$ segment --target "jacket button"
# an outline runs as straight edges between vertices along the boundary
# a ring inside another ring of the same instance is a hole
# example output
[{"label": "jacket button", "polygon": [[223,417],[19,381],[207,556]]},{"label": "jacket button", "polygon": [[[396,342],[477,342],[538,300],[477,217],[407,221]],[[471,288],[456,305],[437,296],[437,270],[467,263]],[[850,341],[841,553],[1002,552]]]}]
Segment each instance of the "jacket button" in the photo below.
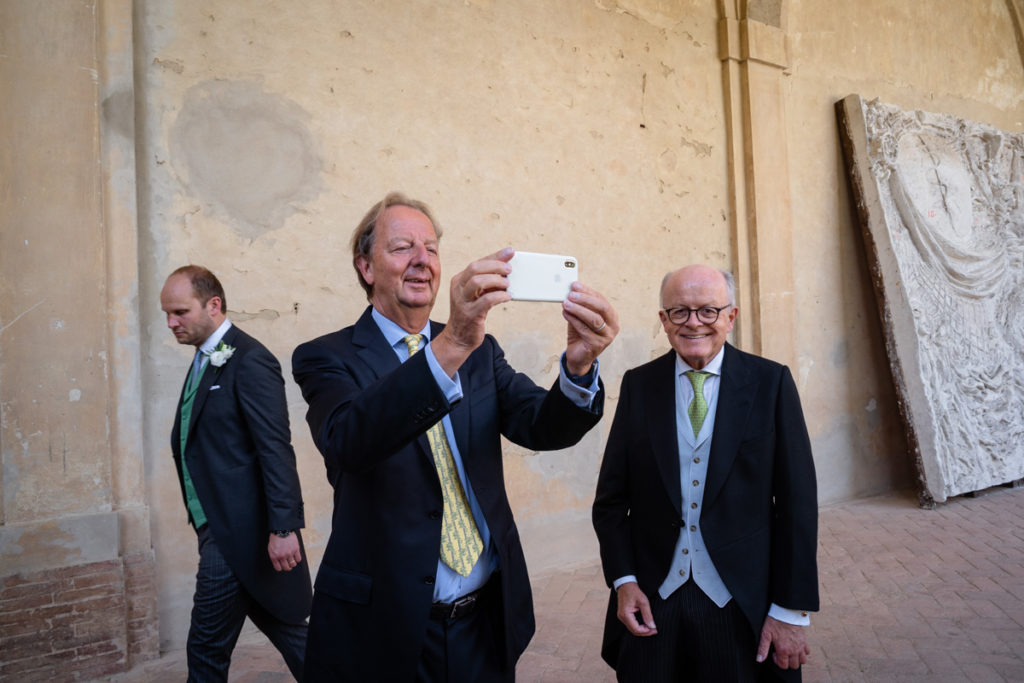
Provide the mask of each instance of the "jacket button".
[{"label": "jacket button", "polygon": [[442,512],[438,510],[432,510],[429,514],[429,518],[432,519],[438,519],[442,517]]},{"label": "jacket button", "polygon": [[429,585],[433,585],[435,581],[435,577],[433,576],[424,576],[423,579],[424,583]]}]

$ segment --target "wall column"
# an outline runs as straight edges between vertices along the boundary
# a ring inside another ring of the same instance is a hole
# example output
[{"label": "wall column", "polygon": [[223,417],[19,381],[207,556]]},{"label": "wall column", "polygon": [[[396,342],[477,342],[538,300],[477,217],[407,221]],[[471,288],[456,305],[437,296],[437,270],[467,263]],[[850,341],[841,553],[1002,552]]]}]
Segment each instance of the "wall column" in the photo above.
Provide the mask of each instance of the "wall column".
[{"label": "wall column", "polygon": [[797,357],[795,340],[796,320],[786,121],[782,81],[789,62],[787,34],[784,29],[784,6],[782,0],[720,0],[719,47],[723,68],[732,211],[734,270],[737,280],[737,302],[741,311],[735,335],[737,344],[744,349],[795,367]]},{"label": "wall column", "polygon": [[149,511],[143,473],[136,247],[133,63],[133,4],[131,0],[49,3],[15,0],[0,3],[0,133],[5,142],[0,157],[0,401],[0,612],[4,617],[0,638],[0,680],[93,679],[116,673],[158,653],[155,563],[149,532]]}]

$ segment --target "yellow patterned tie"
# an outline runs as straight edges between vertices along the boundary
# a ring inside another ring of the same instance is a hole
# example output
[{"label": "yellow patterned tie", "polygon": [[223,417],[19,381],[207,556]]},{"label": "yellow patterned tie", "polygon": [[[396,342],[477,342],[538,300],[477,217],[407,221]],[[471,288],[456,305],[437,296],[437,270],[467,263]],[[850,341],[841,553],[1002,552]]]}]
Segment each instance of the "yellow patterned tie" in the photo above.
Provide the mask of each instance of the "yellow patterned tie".
[{"label": "yellow patterned tie", "polygon": [[[428,429],[427,434],[442,489],[443,499],[443,511],[440,556],[444,563],[462,576],[469,576],[483,549],[482,539],[472,514],[456,468],[453,456],[441,420]],[[406,335],[404,339],[411,356],[419,350],[422,335]]]},{"label": "yellow patterned tie", "polygon": [[699,434],[702,426],[706,417],[708,408],[703,392],[703,387],[706,379],[711,373],[690,370],[684,373],[690,381],[694,391],[694,397],[691,401],[688,408],[688,414],[695,438]]}]

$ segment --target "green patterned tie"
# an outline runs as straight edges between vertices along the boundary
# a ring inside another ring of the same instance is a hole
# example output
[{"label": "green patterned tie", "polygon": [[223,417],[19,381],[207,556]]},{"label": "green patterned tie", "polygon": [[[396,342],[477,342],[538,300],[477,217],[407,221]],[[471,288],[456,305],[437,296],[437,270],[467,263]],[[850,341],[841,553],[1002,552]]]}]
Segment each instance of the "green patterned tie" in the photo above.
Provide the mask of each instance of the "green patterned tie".
[{"label": "green patterned tie", "polygon": [[695,438],[699,434],[707,414],[708,408],[703,392],[703,387],[706,379],[711,373],[691,370],[684,373],[690,381],[694,391],[694,397],[690,403],[688,409],[688,414]]},{"label": "green patterned tie", "polygon": [[182,477],[185,491],[186,506],[192,517],[192,521],[196,529],[207,523],[207,518],[198,497],[185,457],[187,439],[190,428],[192,409],[200,381],[208,365],[203,354],[197,350],[192,368],[187,378],[181,408],[180,433],[179,451],[181,456]]},{"label": "green patterned tie", "polygon": [[[482,539],[470,509],[466,495],[459,478],[450,446],[441,420],[428,429],[427,434],[443,493],[443,511],[440,556],[444,563],[462,576],[469,576],[483,549]],[[422,335],[406,335],[404,340],[409,350],[410,357],[419,350]]]}]

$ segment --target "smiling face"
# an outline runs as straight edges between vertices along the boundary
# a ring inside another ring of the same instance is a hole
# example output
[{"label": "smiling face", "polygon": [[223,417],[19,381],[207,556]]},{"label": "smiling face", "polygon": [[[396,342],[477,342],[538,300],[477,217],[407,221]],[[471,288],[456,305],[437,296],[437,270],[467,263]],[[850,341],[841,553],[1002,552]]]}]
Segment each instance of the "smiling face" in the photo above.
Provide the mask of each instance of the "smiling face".
[{"label": "smiling face", "polygon": [[221,309],[221,299],[217,296],[210,297],[204,306],[195,295],[190,278],[184,274],[176,274],[169,277],[160,293],[161,307],[166,315],[168,326],[179,343],[192,345],[198,347],[219,327],[225,317]]},{"label": "smiling face", "polygon": [[[701,369],[715,357],[724,345],[728,334],[733,328],[738,309],[733,305],[721,311],[715,323],[709,325],[701,322],[695,313],[691,313],[687,321],[680,325],[671,322],[663,310],[658,313],[673,350],[694,369]],[[693,309],[708,306],[717,308],[731,304],[728,286],[722,273],[707,266],[696,265],[686,267],[674,272],[666,279],[661,292],[662,309],[682,307]]]},{"label": "smiling face", "polygon": [[379,312],[409,332],[419,332],[426,323],[435,300],[440,277],[439,242],[432,224],[425,214],[409,206],[395,205],[386,209],[378,221],[374,243],[369,258],[360,255],[356,259],[356,264],[363,278],[372,288],[371,303]]}]

